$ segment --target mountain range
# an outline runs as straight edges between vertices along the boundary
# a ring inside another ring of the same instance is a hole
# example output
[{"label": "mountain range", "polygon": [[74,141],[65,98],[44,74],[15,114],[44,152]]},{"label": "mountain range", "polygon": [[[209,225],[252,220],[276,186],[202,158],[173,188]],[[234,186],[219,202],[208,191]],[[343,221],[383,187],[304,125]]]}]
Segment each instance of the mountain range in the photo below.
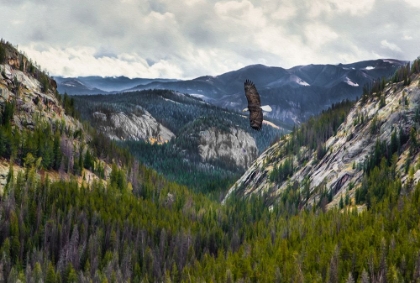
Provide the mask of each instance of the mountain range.
[{"label": "mountain range", "polygon": [[151,89],[167,89],[196,96],[209,103],[225,108],[236,110],[244,109],[247,104],[243,91],[243,84],[246,79],[252,80],[257,86],[263,104],[269,104],[274,110],[266,116],[292,126],[298,124],[328,108],[334,103],[347,99],[354,100],[361,95],[364,86],[371,84],[375,80],[391,77],[399,67],[404,66],[407,62],[391,59],[377,59],[358,62],[350,64],[326,65],[314,65],[298,66],[288,69],[277,67],[270,67],[262,65],[252,65],[216,76],[203,76],[188,80],[152,79],[131,79],[124,77],[106,78],[94,77],[84,77],[68,78],[56,77],[59,92],[70,94],[99,94],[128,92]]}]

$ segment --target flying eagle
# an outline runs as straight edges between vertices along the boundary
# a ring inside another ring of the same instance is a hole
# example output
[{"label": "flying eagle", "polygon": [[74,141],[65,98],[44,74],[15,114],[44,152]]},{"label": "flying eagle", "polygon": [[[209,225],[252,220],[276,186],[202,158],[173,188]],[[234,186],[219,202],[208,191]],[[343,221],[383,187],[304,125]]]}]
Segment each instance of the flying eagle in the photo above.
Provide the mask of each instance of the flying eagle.
[{"label": "flying eagle", "polygon": [[244,88],[246,97],[248,101],[248,107],[242,111],[250,111],[250,126],[254,129],[259,131],[261,129],[263,120],[263,111],[269,112],[273,111],[269,105],[261,106],[260,97],[254,83],[247,79],[244,84]]}]

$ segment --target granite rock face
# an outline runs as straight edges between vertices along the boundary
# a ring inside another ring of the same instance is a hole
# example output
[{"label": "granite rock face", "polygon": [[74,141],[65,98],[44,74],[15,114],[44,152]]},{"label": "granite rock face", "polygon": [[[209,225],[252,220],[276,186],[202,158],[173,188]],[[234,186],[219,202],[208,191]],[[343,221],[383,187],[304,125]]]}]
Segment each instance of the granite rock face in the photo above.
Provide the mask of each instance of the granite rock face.
[{"label": "granite rock face", "polygon": [[[263,152],[244,174],[230,189],[225,199],[232,193],[246,197],[251,194],[265,194],[275,202],[288,185],[295,183],[302,185],[305,179],[309,180],[310,196],[305,205],[319,200],[320,193],[317,189],[321,185],[334,193],[333,201],[327,206],[331,207],[337,205],[341,195],[348,191],[352,198],[356,190],[352,189],[361,185],[363,171],[362,166],[367,157],[374,149],[377,141],[390,142],[391,133],[396,130],[401,131],[408,137],[412,128],[418,126],[415,117],[420,108],[420,76],[417,75],[407,87],[400,83],[387,83],[382,95],[385,100],[385,105],[381,105],[379,96],[374,95],[366,102],[358,101],[338,129],[336,134],[330,137],[326,143],[327,154],[317,162],[316,153],[303,147],[300,150],[300,156],[310,157],[307,162],[301,163],[295,155],[293,159],[294,173],[287,181],[280,183],[271,182],[269,177],[274,167],[284,162],[285,158],[278,157],[289,137],[284,138]],[[420,158],[420,154],[410,155],[408,147],[402,146],[403,151],[399,157],[396,169],[402,180],[417,183],[420,178],[420,166],[414,166],[414,174],[410,179],[404,168],[407,158],[411,158],[411,163],[416,165]]]},{"label": "granite rock face", "polygon": [[258,150],[254,138],[249,134],[241,129],[231,128],[229,132],[223,132],[213,127],[200,132],[199,154],[204,161],[214,160],[217,159],[223,162],[230,162],[236,166],[246,169],[256,158],[258,154]]},{"label": "granite rock face", "polygon": [[105,133],[111,138],[115,140],[136,140],[134,141],[144,140],[152,143],[156,142],[160,144],[167,142],[176,136],[171,131],[159,123],[150,113],[143,109],[140,111],[136,111],[136,113],[129,113],[129,114],[121,112],[117,113],[112,113],[107,116],[105,113],[99,112],[94,112],[93,117],[100,126],[100,130]]}]

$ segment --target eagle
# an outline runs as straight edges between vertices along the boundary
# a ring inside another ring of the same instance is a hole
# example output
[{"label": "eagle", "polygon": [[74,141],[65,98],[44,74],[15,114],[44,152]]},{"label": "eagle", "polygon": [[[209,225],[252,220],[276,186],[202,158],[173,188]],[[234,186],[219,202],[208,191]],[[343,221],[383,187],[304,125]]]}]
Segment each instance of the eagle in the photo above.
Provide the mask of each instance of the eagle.
[{"label": "eagle", "polygon": [[273,111],[269,105],[261,106],[260,97],[258,92],[253,82],[247,79],[244,84],[245,95],[247,99],[248,103],[248,107],[242,111],[249,111],[250,125],[253,129],[257,130],[261,130],[263,119],[263,111],[269,112]]}]

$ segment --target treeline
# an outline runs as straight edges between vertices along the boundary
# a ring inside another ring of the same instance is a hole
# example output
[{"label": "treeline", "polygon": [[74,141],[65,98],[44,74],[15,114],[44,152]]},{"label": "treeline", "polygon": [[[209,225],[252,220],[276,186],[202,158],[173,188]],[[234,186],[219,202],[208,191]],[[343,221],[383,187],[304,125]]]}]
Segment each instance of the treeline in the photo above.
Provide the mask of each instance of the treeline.
[{"label": "treeline", "polygon": [[[418,58],[412,62],[412,65],[409,61],[405,66],[403,66],[397,69],[394,74],[391,78],[383,78],[375,80],[371,83],[364,85],[363,89],[362,98],[362,102],[366,103],[369,98],[373,96],[382,97],[383,91],[387,83],[394,83],[403,82],[403,86],[408,86],[411,82],[411,76],[420,73],[420,58]],[[385,103],[381,101],[383,104]]]},{"label": "treeline", "polygon": [[[327,110],[323,111],[319,116],[311,118],[301,126],[292,131],[290,139],[286,144],[285,150],[285,154],[299,155],[300,147],[306,147],[312,150],[319,150],[319,148],[325,147],[325,143],[331,136],[335,134],[338,128],[345,120],[347,116],[354,104],[354,101],[344,100],[344,101],[334,104]],[[318,159],[322,159],[323,155],[318,153]]]}]

